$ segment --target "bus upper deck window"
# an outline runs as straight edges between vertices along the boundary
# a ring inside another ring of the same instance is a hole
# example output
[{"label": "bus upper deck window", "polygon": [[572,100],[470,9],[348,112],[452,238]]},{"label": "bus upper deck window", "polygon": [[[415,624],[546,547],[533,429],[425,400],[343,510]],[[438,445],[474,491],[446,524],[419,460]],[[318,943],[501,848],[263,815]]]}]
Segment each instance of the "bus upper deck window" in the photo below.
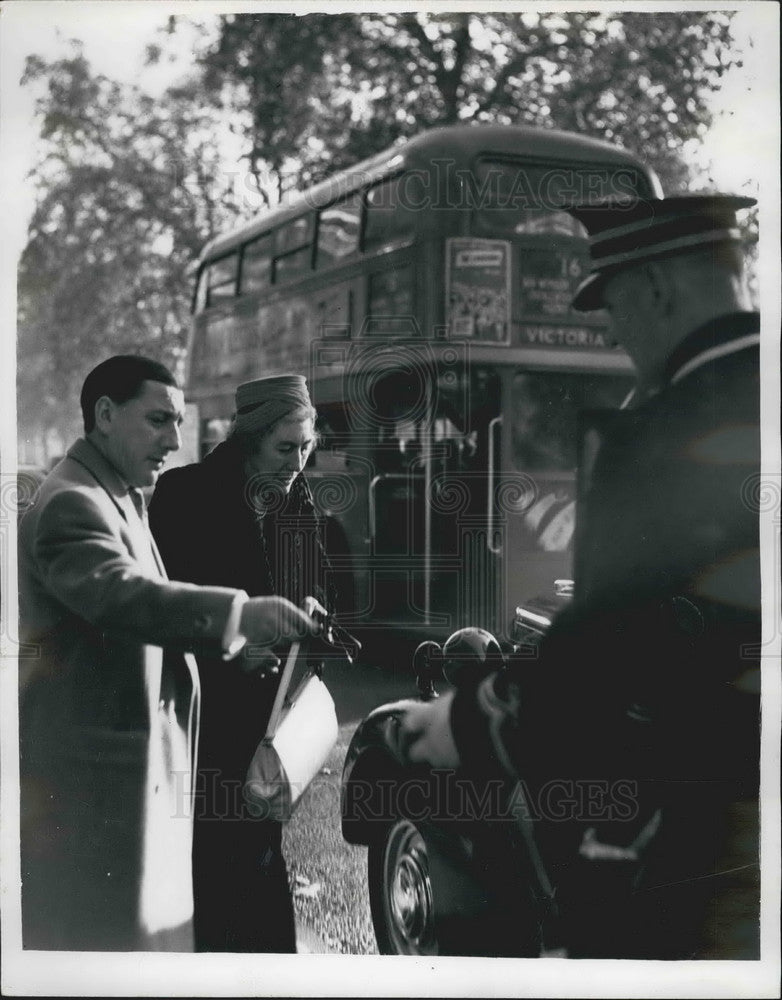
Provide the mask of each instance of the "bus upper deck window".
[{"label": "bus upper deck window", "polygon": [[357,252],[359,245],[362,199],[360,193],[355,194],[322,210],[319,216],[316,255],[316,268],[323,268],[339,262]]},{"label": "bus upper deck window", "polygon": [[275,231],[275,253],[281,255],[311,242],[312,238],[314,215],[310,213],[287,222]]},{"label": "bus upper deck window", "polygon": [[308,246],[279,257],[275,257],[274,270],[274,283],[279,283],[291,280],[309,272],[311,268],[311,247]]},{"label": "bus upper deck window", "polygon": [[418,217],[428,206],[425,178],[414,172],[409,172],[376,185],[368,190],[367,195],[364,247],[365,252],[370,252],[384,246],[410,241],[415,235]]},{"label": "bus upper deck window", "polygon": [[217,302],[235,297],[236,292],[238,253],[232,253],[211,263],[208,268],[208,304],[211,305]]},{"label": "bus upper deck window", "polygon": [[247,244],[243,249],[240,285],[241,294],[261,290],[271,284],[272,264],[272,235],[266,234]]},{"label": "bus upper deck window", "polygon": [[290,281],[310,271],[312,262],[312,240],[314,217],[313,212],[291,221],[280,227],[275,233],[273,281],[277,283]]},{"label": "bus upper deck window", "polygon": [[586,229],[564,209],[569,204],[610,197],[627,198],[640,193],[648,193],[648,186],[638,171],[631,167],[622,166],[579,164],[572,165],[553,164],[547,165],[505,161],[485,160],[479,162],[475,171],[463,174],[464,196],[472,210],[476,232],[497,236],[508,235],[557,235],[586,238]]},{"label": "bus upper deck window", "polygon": [[567,211],[553,211],[540,208],[530,208],[519,212],[513,229],[516,234],[538,234],[561,235],[586,239],[588,235],[585,226]]}]

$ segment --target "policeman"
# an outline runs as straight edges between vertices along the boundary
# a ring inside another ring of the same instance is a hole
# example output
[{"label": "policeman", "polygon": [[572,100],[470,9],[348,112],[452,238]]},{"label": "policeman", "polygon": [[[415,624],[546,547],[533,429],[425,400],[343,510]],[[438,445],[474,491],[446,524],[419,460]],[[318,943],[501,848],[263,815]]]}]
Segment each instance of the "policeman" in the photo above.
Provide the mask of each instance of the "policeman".
[{"label": "policeman", "polygon": [[[533,665],[528,660],[409,711],[402,723],[410,760],[459,769],[477,783],[503,776],[522,783],[530,797],[538,844],[561,907],[563,943],[571,956],[629,958],[758,958],[758,836],[760,591],[757,510],[752,501],[759,471],[759,317],[748,306],[736,213],[755,201],[727,195],[684,195],[663,199],[604,202],[570,209],[589,232],[592,269],[573,300],[576,310],[607,310],[613,335],[634,361],[638,383],[632,409],[585,416],[581,432],[574,602],[554,623]],[[553,786],[569,789],[574,808],[566,831],[549,813]],[[620,811],[616,789],[632,789],[632,809]],[[584,789],[600,789],[601,803]]]}]

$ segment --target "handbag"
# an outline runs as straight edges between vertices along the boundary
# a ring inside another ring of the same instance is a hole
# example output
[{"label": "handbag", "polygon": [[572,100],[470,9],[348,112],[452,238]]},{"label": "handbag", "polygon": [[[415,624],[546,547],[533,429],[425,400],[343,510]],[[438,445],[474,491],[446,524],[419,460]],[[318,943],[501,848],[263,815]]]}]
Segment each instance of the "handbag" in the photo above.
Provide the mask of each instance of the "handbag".
[{"label": "handbag", "polygon": [[248,767],[243,788],[243,795],[249,811],[256,818],[285,822],[289,820],[307,788],[323,765],[337,741],[338,725],[334,702],[320,675],[320,667],[311,668],[298,641],[291,646],[264,737],[260,742]]}]

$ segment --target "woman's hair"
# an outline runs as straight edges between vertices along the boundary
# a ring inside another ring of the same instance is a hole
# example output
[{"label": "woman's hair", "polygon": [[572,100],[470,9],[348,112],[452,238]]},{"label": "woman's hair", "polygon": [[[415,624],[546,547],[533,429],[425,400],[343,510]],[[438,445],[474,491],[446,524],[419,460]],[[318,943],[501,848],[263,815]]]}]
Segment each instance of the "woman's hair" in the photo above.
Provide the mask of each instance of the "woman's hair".
[{"label": "woman's hair", "polygon": [[311,420],[313,425],[313,449],[318,443],[318,436],[314,429],[317,418],[317,412],[314,407],[310,406],[297,406],[280,416],[267,426],[261,429],[254,429],[247,431],[238,428],[234,419],[226,439],[232,441],[245,457],[254,453],[263,439],[278,425],[285,422]]}]

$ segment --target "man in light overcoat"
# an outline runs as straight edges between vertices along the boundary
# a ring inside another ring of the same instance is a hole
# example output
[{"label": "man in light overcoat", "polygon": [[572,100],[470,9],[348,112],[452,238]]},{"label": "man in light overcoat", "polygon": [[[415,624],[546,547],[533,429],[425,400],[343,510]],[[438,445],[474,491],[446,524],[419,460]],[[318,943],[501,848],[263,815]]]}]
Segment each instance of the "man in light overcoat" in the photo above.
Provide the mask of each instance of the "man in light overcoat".
[{"label": "man in light overcoat", "polygon": [[102,363],[87,376],[81,395],[85,432],[48,476],[19,526],[19,588],[21,635],[28,655],[20,657],[20,760],[22,912],[23,947],[42,950],[192,950],[192,794],[199,711],[199,682],[190,649],[206,650],[223,658],[242,657],[247,670],[275,664],[269,646],[318,629],[297,607],[280,598],[249,599],[242,591],[170,582],[148,528],[142,488],[154,485],[168,453],[179,448],[184,399],[170,371],[155,362],[137,356],[119,356]]}]

